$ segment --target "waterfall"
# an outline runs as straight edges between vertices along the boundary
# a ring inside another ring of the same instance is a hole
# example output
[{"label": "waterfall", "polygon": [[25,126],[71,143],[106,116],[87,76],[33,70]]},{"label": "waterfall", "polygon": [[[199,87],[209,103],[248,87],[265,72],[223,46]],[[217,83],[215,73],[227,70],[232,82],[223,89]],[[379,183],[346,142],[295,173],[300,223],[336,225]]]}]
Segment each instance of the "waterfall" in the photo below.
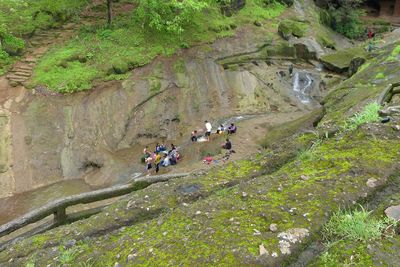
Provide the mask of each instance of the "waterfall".
[{"label": "waterfall", "polygon": [[313,81],[311,77],[308,73],[302,72],[296,72],[294,73],[293,82],[293,91],[294,91],[297,98],[303,103],[310,103],[311,99],[310,95],[311,87]]}]

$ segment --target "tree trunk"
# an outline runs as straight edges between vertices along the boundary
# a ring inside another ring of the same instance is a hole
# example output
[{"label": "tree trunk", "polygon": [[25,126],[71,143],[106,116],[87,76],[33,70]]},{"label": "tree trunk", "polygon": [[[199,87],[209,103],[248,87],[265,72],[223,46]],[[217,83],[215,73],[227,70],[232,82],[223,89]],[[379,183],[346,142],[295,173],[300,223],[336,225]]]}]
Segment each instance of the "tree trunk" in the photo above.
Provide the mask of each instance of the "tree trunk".
[{"label": "tree trunk", "polygon": [[112,0],[107,0],[107,22],[110,27],[112,23]]},{"label": "tree trunk", "polygon": [[395,3],[393,16],[398,17],[396,16],[400,16],[400,0],[396,0]]}]

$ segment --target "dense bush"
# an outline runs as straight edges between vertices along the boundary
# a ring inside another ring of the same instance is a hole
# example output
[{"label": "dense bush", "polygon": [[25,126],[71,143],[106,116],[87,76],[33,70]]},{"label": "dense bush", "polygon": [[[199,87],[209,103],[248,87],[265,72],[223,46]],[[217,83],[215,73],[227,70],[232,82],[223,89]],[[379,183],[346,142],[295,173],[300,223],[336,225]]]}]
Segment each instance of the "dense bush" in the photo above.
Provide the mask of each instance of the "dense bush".
[{"label": "dense bush", "polygon": [[34,32],[38,27],[43,29],[55,26],[59,23],[63,22],[75,15],[89,1],[85,0],[37,0],[33,1],[21,0],[17,1],[13,0],[0,0],[0,13],[5,14],[0,22],[4,25],[8,32],[17,36]]},{"label": "dense bush", "polygon": [[9,34],[2,34],[1,36],[0,34],[1,45],[1,49],[9,54],[9,55],[14,56],[21,55],[22,52],[25,46],[25,42],[21,39],[13,36]]},{"label": "dense bush", "polygon": [[185,24],[189,23],[194,14],[202,11],[207,5],[206,1],[192,0],[181,1],[171,0],[140,0],[139,5],[135,12],[136,18],[141,23],[143,27],[147,27],[159,31],[163,31],[180,34],[184,31]]},{"label": "dense bush", "polygon": [[[357,38],[362,36],[365,31],[365,27],[361,21],[360,22],[360,18],[365,12],[359,7],[365,0],[339,0],[337,1],[332,1],[329,5],[329,12],[332,18],[331,23],[332,28],[338,32],[350,38]],[[327,21],[326,18],[323,20]]]}]

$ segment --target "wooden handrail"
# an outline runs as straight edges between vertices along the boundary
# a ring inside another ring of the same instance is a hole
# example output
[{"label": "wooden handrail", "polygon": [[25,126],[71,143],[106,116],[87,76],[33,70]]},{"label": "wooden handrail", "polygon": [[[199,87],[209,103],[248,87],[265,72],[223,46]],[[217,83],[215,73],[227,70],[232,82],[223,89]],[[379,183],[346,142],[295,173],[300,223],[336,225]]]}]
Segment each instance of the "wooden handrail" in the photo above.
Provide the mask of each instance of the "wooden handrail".
[{"label": "wooden handrail", "polygon": [[379,96],[378,99],[378,104],[380,104],[382,106],[386,103],[390,101],[394,94],[393,90],[398,87],[400,87],[400,82],[397,82],[393,84],[389,84],[383,91]]},{"label": "wooden handrail", "polygon": [[79,204],[86,204],[120,196],[145,188],[151,184],[181,177],[187,176],[191,173],[179,173],[181,174],[160,175],[156,176],[142,177],[134,179],[131,183],[123,185],[119,185],[103,189],[70,196],[60,199],[51,202],[3,225],[0,226],[0,237],[5,236],[30,224],[37,222],[52,214],[54,215],[54,219],[53,226],[58,226],[68,222],[68,216],[66,212],[67,207]]}]

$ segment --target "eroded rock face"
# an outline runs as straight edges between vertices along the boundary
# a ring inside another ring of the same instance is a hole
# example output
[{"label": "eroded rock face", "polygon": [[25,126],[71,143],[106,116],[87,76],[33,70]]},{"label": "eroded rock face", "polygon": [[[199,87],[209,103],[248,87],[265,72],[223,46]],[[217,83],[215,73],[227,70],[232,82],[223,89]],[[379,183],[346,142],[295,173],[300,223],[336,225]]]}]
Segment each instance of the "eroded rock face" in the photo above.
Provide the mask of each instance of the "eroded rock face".
[{"label": "eroded rock face", "polygon": [[14,188],[13,174],[11,168],[11,154],[12,150],[11,146],[10,117],[9,112],[3,109],[0,109],[0,196],[7,196],[11,193],[10,189]]},{"label": "eroded rock face", "polygon": [[129,167],[120,152],[136,145],[149,143],[161,140],[175,140],[181,138],[206,119],[213,121],[242,114],[250,114],[272,112],[288,112],[306,108],[292,92],[290,78],[279,75],[280,67],[261,61],[254,63],[254,59],[248,59],[225,69],[219,62],[220,57],[232,57],[253,51],[265,44],[265,37],[246,32],[239,38],[228,40],[218,40],[213,44],[186,50],[177,56],[166,58],[161,57],[145,67],[135,69],[129,79],[123,82],[107,82],[88,92],[83,92],[71,95],[42,96],[40,92],[28,93],[21,103],[13,103],[15,111],[11,117],[14,126],[11,130],[12,144],[11,152],[15,150],[12,169],[15,179],[8,178],[4,191],[16,193],[25,191],[66,179],[82,178],[96,170],[96,178],[85,178],[90,184],[98,186],[108,183]]}]

